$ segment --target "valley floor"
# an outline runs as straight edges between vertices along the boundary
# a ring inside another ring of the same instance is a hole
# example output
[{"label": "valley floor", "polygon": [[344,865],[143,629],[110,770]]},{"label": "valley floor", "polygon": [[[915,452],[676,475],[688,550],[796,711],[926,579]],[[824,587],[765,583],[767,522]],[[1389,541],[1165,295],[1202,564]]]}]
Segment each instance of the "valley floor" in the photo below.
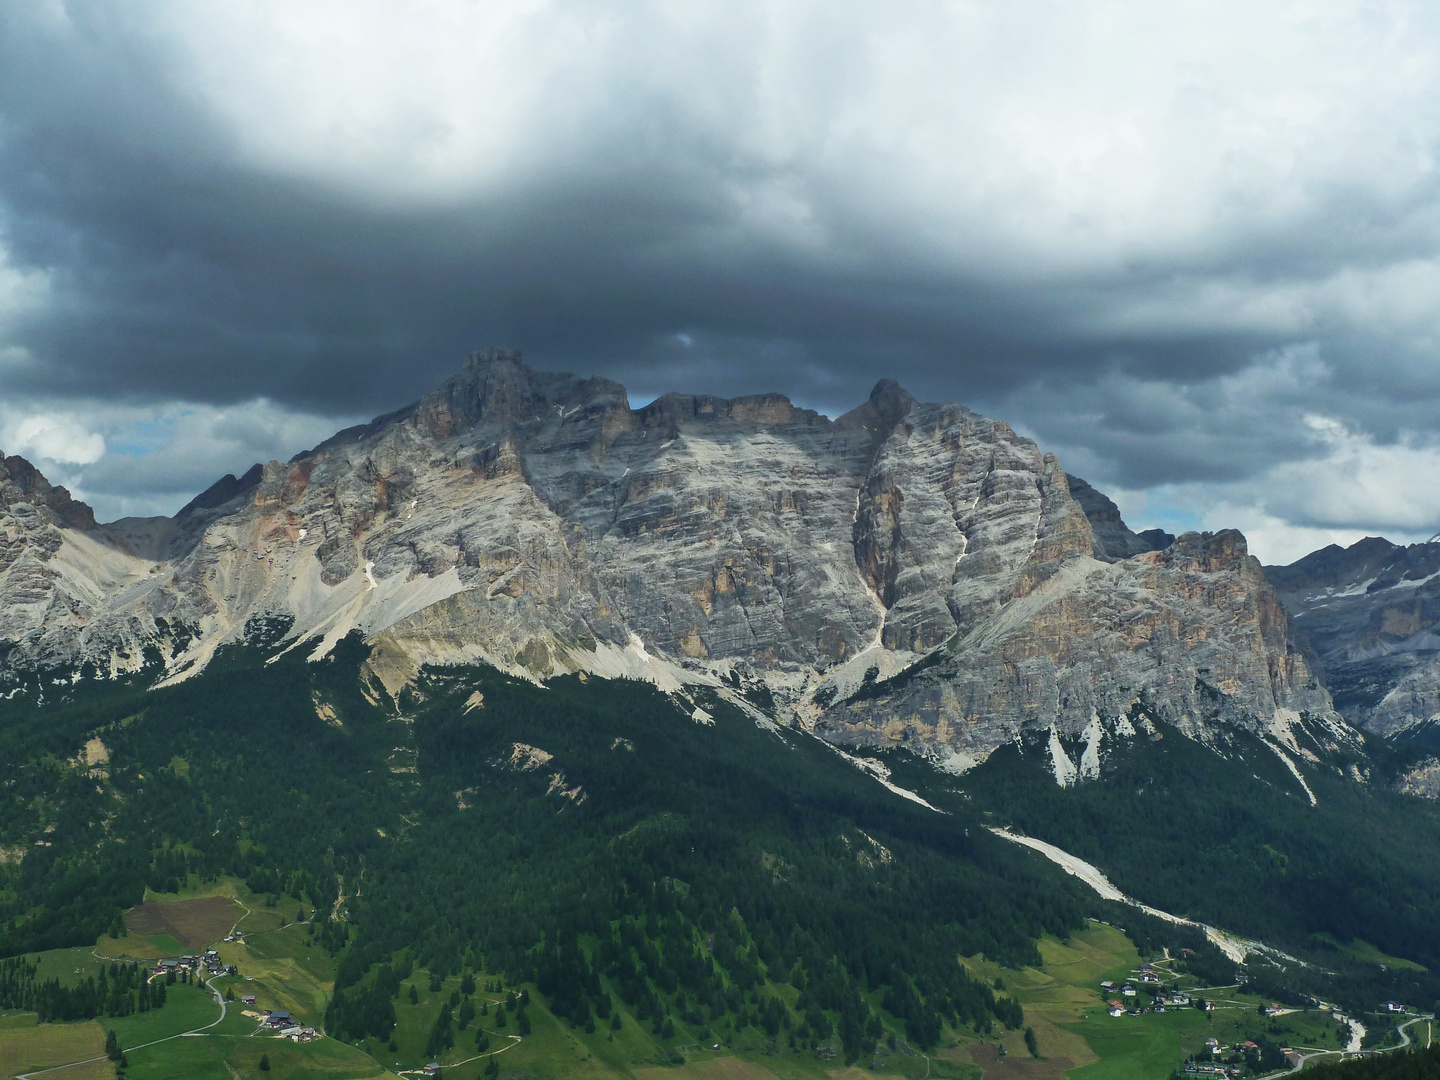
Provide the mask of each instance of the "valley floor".
[{"label": "valley floor", "polygon": [[[660,1037],[622,1008],[619,1030],[578,1031],[552,1015],[531,986],[530,1033],[518,1035],[514,1018],[501,1027],[498,1007],[512,989],[492,975],[477,972],[475,1002],[487,1008],[438,1059],[444,1077],[479,1080],[488,1066],[515,1080],[557,1080],[562,1077],[645,1080],[813,1080],[883,1076],[922,1080],[1152,1080],[1170,1075],[1189,1056],[1204,1052],[1207,1037],[1227,1047],[1263,1035],[1296,1047],[1310,1060],[1339,1053],[1350,1033],[1327,1013],[1312,1009],[1261,1017],[1262,999],[1233,987],[1206,987],[1182,977],[1181,986],[1215,1003],[1213,1012],[1186,1007],[1138,1016],[1109,1016],[1099,982],[1135,983],[1142,959],[1122,930],[1093,922],[1064,943],[1050,936],[1040,941],[1041,966],[1014,970],[976,957],[961,960],[972,975],[1003,988],[1021,1002],[1039,1054],[1030,1055],[1022,1031],[1000,1031],[988,1037],[955,1034],[929,1055],[908,1048],[900,1025],[887,1015],[886,1036],[874,1056],[848,1068],[753,1029],[719,1031],[704,1043],[682,1027],[671,1040]],[[104,1054],[106,1031],[116,1032],[132,1080],[249,1080],[295,1078],[338,1080],[424,1077],[426,1038],[444,1002],[459,996],[460,977],[444,978],[437,990],[426,972],[416,971],[399,987],[393,1041],[355,1047],[323,1036],[323,1016],[335,970],[329,954],[309,936],[305,906],[293,897],[257,897],[232,878],[177,894],[155,896],[128,914],[126,936],[101,938],[95,947],[36,953],[43,976],[71,984],[114,960],[155,963],[160,956],[212,947],[239,973],[208,978],[205,985],[171,984],[164,1007],[140,1014],[85,1022],[38,1024],[34,1013],[0,1015],[0,1080],[94,1080],[117,1075]],[[313,1042],[294,1043],[262,1025],[267,1013],[279,1008],[322,1035]],[[1433,1036],[1428,1018],[1397,1018],[1422,1045]],[[1173,975],[1162,958],[1154,966],[1168,981]],[[477,1033],[490,1043],[484,1053],[476,1049]]]}]

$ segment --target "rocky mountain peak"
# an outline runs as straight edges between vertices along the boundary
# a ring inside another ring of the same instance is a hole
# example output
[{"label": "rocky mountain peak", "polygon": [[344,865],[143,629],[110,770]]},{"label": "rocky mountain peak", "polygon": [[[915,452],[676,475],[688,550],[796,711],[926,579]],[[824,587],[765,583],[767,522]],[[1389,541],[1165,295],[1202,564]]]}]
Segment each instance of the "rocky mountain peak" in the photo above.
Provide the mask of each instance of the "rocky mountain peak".
[{"label": "rocky mountain peak", "polygon": [[[1161,564],[1197,570],[1234,570],[1246,565],[1249,559],[1247,539],[1239,530],[1227,529],[1216,532],[1191,532],[1183,534],[1156,557]],[[1259,571],[1259,564],[1255,561],[1253,569]]]},{"label": "rocky mountain peak", "polygon": [[895,429],[918,405],[918,401],[895,380],[887,378],[879,381],[872,390],[867,401],[839,418],[837,423],[846,427],[861,427],[883,437]]},{"label": "rocky mountain peak", "polygon": [[520,351],[494,347],[471,353],[463,362],[461,371],[422,398],[413,409],[412,421],[432,438],[446,439],[481,425],[511,425],[533,420],[552,412],[562,415],[581,409],[630,409],[624,386],[607,379],[581,377],[561,372],[536,372],[527,365]]},{"label": "rocky mountain peak", "polygon": [[[90,533],[50,526],[0,573],[0,637],[15,643],[3,664],[133,671],[159,652],[170,680],[204,668],[219,646],[252,639],[256,627],[284,627],[285,644],[321,658],[350,632],[369,640],[376,683],[396,695],[425,664],[484,662],[539,681],[569,671],[649,679],[680,695],[697,685],[767,703],[770,716],[854,745],[903,745],[938,760],[977,760],[1037,724],[1076,738],[1101,716],[1118,725],[1138,707],[1198,731],[1218,720],[1265,729],[1281,711],[1329,715],[1330,701],[1288,643],[1285,616],[1239,533],[1193,534],[1156,553],[1127,528],[1112,503],[1006,424],[956,404],[919,402],[893,380],[882,380],[862,405],[834,421],[774,393],[735,397],[671,393],[632,411],[624,387],[607,379],[533,370],[515,350],[483,349],[415,404],[339,434],[305,454],[221,479],[176,518],[121,522]],[[68,499],[19,468],[12,489],[38,491],[62,509]]]},{"label": "rocky mountain peak", "polygon": [[881,420],[888,426],[892,427],[896,424],[916,406],[917,400],[895,380],[886,377],[877,382],[869,397],[869,403],[874,406]]},{"label": "rocky mountain peak", "polygon": [[1298,626],[1323,663],[1330,689],[1347,714],[1371,729],[1387,734],[1420,728],[1440,718],[1440,544],[1397,545],[1381,537],[1366,537],[1346,548],[1331,544],[1287,566],[1267,566],[1264,572],[1275,585]]},{"label": "rocky mountain peak", "polygon": [[64,525],[81,530],[90,530],[96,527],[93,509],[83,502],[74,499],[65,487],[51,485],[41,472],[25,458],[17,456],[0,457],[0,510],[7,510],[17,504],[28,504],[48,510]]},{"label": "rocky mountain peak", "polygon": [[728,420],[740,423],[763,425],[776,425],[797,422],[811,423],[821,420],[820,414],[807,410],[797,409],[785,395],[773,393],[727,398],[704,394],[667,393],[637,412],[642,427],[676,427],[684,423]]},{"label": "rocky mountain peak", "polygon": [[1124,521],[1117,505],[1107,496],[1081,478],[1067,473],[1066,477],[1070,493],[1083,509],[1092,527],[1095,557],[1103,561],[1112,561],[1128,558],[1144,552],[1163,549],[1175,541],[1175,537],[1156,528],[1138,534],[1131,531]]},{"label": "rocky mountain peak", "polygon": [[263,465],[256,463],[239,478],[231,474],[226,474],[190,502],[177,513],[176,518],[185,517],[200,510],[217,508],[244,492],[251,490],[258,486],[263,476],[264,470]]}]

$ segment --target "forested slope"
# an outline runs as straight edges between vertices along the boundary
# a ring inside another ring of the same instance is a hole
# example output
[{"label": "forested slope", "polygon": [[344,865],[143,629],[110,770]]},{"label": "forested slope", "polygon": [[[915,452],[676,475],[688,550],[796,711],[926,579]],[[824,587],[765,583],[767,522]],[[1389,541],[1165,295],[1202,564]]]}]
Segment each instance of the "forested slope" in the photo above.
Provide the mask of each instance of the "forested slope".
[{"label": "forested slope", "polygon": [[880,994],[918,1045],[934,1045],[946,1024],[980,1031],[1021,1021],[1019,1006],[967,976],[955,957],[980,953],[1012,965],[1038,960],[1033,939],[1046,932],[1064,936],[1099,904],[1071,879],[994,839],[968,814],[940,814],[891,793],[816,739],[756,721],[719,701],[706,702],[710,723],[697,722],[649,684],[561,678],[542,688],[483,668],[428,671],[395,710],[360,679],[367,647],[351,640],[316,665],[292,655],[268,665],[244,649],[222,657],[204,674],[167,690],[52,688],[47,707],[9,707],[0,717],[0,838],[20,859],[0,867],[0,955],[93,941],[149,885],[161,889],[190,873],[243,875],[251,888],[303,894],[323,915],[317,934],[341,959],[330,1023],[333,1034],[385,1036],[396,956],[436,972],[490,969],[542,987],[555,1011],[582,1025],[608,1012],[610,986],[637,1012],[779,1024],[783,1009],[770,989],[786,983],[803,991],[786,1023],[807,1039],[838,1032],[853,1059],[880,1031],[867,994]]}]

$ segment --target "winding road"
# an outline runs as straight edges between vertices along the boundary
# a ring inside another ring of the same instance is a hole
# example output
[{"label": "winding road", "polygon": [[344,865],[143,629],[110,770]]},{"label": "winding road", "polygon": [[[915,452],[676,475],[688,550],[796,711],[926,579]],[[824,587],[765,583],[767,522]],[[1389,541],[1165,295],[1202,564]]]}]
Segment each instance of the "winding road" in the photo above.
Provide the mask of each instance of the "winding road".
[{"label": "winding road", "polygon": [[[1277,1077],[1286,1076],[1300,1071],[1313,1059],[1329,1056],[1351,1054],[1350,1050],[1318,1050],[1302,1055],[1297,1063],[1288,1069],[1278,1071],[1256,1079],[1259,1080],[1272,1080]],[[1402,1041],[1399,1045],[1366,1051],[1368,1053],[1387,1053],[1406,1049],[1413,1044],[1407,1029],[1422,1021],[1433,1021],[1433,1014],[1421,1014],[1397,1026]],[[1430,1037],[1427,1033],[1426,1047],[1430,1046]]]},{"label": "winding road", "polygon": [[[216,1026],[223,1022],[227,1014],[227,1003],[220,992],[213,986],[214,978],[206,980],[205,984],[212,994],[216,1003],[220,1005],[220,1016],[210,1023],[181,1033],[123,1049],[125,1054],[179,1038],[198,1034]],[[73,1067],[106,1059],[104,1054],[89,1058],[23,1074],[17,1074],[16,1080],[27,1080]]]}]

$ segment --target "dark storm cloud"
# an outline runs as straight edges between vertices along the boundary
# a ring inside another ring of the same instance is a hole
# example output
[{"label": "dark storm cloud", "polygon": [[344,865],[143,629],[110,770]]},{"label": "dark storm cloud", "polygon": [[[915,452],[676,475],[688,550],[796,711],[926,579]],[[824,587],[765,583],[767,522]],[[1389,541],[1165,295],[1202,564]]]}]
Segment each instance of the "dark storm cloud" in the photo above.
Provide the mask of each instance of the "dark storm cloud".
[{"label": "dark storm cloud", "polygon": [[[110,132],[12,131],[0,174],[9,209],[12,256],[58,271],[56,302],[28,319],[12,338],[41,360],[12,376],[17,389],[121,394],[142,399],[161,393],[223,404],[262,393],[315,410],[380,409],[439,380],[466,350],[495,340],[522,344],[538,363],[617,372],[650,386],[671,389],[691,358],[676,335],[686,335],[717,358],[693,370],[710,390],[733,393],[776,388],[809,398],[823,386],[827,406],[858,402],[879,376],[896,372],[929,396],[975,395],[986,400],[1057,368],[1078,377],[1118,362],[1141,371],[1238,369],[1273,334],[1077,334],[1070,324],[1086,299],[1060,287],[1020,289],[951,271],[916,276],[890,252],[851,268],[796,256],[745,235],[711,176],[650,171],[640,198],[627,177],[605,184],[558,177],[546,189],[480,202],[414,210],[357,205],[305,184],[259,176],[225,161],[199,159],[183,137],[157,151]],[[775,367],[776,353],[805,359],[814,372]]]},{"label": "dark storm cloud", "polygon": [[[1160,26],[1137,5],[1130,40],[1112,41],[1077,13],[1030,5],[1056,27],[1036,40],[1021,14],[970,19],[928,6],[895,21],[801,3],[686,12],[639,6],[621,16],[563,3],[469,30],[487,42],[470,61],[448,38],[473,9],[434,3],[399,27],[364,3],[329,12],[357,30],[340,46],[288,9],[215,4],[213,27],[185,6],[85,2],[0,10],[0,265],[40,298],[7,303],[0,273],[0,377],[6,397],[48,415],[169,401],[232,412],[261,397],[288,420],[233,453],[271,451],[286,432],[392,408],[438,382],[469,349],[496,342],[523,347],[534,364],[619,377],[638,399],[676,387],[732,394],[774,389],[833,412],[860,402],[878,377],[895,375],[921,397],[957,399],[1011,419],[1120,489],[1241,484],[1256,507],[1272,506],[1262,477],[1286,463],[1334,456],[1338,430],[1371,446],[1424,446],[1439,422],[1436,123],[1419,112],[1436,87],[1392,80],[1385,66],[1423,53],[1431,17],[1401,4],[1377,17],[1336,5],[1298,29],[1242,17],[1235,35],[1296,32],[1315,53],[1190,40],[1214,20],[1197,7]],[[159,495],[162,469],[71,451],[84,483]],[[1283,515],[1304,527],[1358,525],[1321,502]],[[1332,57],[1359,49],[1363,82],[1326,82]],[[113,446],[124,425],[94,422]],[[1406,16],[1408,40],[1384,22]]]}]

